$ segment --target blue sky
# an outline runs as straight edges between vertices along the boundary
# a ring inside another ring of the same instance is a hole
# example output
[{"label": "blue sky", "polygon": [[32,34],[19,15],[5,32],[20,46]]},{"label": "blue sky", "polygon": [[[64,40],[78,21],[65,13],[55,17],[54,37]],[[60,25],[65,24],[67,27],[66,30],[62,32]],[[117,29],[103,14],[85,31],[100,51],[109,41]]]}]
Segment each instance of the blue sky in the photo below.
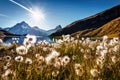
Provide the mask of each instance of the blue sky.
[{"label": "blue sky", "polygon": [[120,4],[120,0],[13,0],[16,2],[22,5],[31,10],[34,10],[36,8],[40,10],[44,16],[44,20],[36,21],[32,18],[31,17],[29,14],[31,14],[30,12],[26,10],[12,2],[8,0],[0,0],[0,27],[4,28],[7,27],[11,27],[17,23],[22,22],[20,21],[25,21],[31,26],[38,26],[39,28],[47,30],[50,29],[54,28],[58,25],[62,25],[62,27],[64,27],[72,22],[82,19],[95,14],[102,11],[112,7],[116,5]]}]

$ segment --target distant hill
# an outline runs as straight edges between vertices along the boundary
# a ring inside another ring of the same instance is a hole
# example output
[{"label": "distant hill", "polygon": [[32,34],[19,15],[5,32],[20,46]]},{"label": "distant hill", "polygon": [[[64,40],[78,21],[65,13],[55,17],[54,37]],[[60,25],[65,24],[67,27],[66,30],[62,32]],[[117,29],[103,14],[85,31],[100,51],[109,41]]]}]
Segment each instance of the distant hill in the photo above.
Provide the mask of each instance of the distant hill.
[{"label": "distant hill", "polygon": [[88,36],[96,36],[94,35],[90,35],[90,32],[89,34],[85,34],[92,31],[98,28],[99,28],[109,22],[112,21],[112,20],[117,18],[120,17],[120,5],[118,5],[109,9],[94,15],[84,19],[76,21],[68,25],[62,29],[61,29],[56,32],[50,35],[53,36],[60,36],[64,34],[64,35],[68,34],[72,34],[79,33],[79,34],[85,36],[83,35]]},{"label": "distant hill", "polygon": [[14,34],[10,32],[4,30],[0,30],[0,39],[4,39],[4,40],[10,37],[11,36],[25,36],[25,34],[21,35],[17,34]]}]

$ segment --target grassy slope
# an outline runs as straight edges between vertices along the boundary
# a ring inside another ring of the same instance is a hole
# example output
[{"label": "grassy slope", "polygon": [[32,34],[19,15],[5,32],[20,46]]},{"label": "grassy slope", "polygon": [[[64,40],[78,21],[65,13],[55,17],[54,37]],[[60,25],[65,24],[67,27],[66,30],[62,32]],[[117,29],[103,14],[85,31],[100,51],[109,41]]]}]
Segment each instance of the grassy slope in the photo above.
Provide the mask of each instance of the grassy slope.
[{"label": "grassy slope", "polygon": [[82,36],[95,37],[101,37],[105,35],[109,36],[110,37],[120,37],[120,17],[117,18],[107,23],[99,28],[95,29],[89,29],[81,31],[79,31],[75,33],[72,34],[72,36]]},{"label": "grassy slope", "polygon": [[88,32],[88,33],[84,35],[86,36],[99,37],[106,35],[108,35],[110,37],[120,37],[120,17],[118,18],[117,18],[109,22],[101,27],[97,29],[92,31],[93,32]]}]

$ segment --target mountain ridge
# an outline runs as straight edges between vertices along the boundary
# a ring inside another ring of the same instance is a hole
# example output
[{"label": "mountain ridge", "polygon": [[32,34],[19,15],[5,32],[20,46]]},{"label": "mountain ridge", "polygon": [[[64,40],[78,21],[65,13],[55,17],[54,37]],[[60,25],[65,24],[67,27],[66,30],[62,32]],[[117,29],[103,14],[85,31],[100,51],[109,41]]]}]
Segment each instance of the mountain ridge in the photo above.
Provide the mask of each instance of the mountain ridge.
[{"label": "mountain ridge", "polygon": [[16,24],[12,27],[2,29],[5,30],[14,34],[29,34],[39,36],[47,36],[51,34],[61,28],[57,27],[60,25],[57,26],[53,29],[48,30],[48,31],[41,29],[40,28],[36,26],[32,27],[24,21],[21,22]]},{"label": "mountain ridge", "polygon": [[68,25],[62,29],[61,29],[50,35],[51,36],[55,37],[53,36],[59,36],[68,34],[72,34],[76,32],[81,31],[88,29],[96,29],[102,26],[108,22],[120,16],[120,5],[116,5],[118,6],[115,6],[111,8],[96,14],[86,18],[79,20],[76,21]]}]

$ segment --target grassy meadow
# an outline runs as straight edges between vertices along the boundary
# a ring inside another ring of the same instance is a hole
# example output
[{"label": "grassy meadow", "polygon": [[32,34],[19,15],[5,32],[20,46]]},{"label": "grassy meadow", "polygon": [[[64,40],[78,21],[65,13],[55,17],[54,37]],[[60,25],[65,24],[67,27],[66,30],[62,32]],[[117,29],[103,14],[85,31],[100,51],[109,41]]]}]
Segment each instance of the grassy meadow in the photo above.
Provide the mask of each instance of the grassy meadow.
[{"label": "grassy meadow", "polygon": [[67,35],[62,36],[62,39],[56,39],[55,38],[54,43],[49,43],[45,41],[40,41],[36,44],[36,38],[35,36],[27,35],[23,43],[24,44],[19,45],[14,42],[13,44],[8,46],[3,44],[1,40],[0,47],[0,80],[119,80],[120,78],[120,42],[119,38],[114,38],[109,40],[107,36],[105,36],[100,40],[94,40],[94,41],[89,38],[83,38],[79,39],[79,38],[76,39]]}]

